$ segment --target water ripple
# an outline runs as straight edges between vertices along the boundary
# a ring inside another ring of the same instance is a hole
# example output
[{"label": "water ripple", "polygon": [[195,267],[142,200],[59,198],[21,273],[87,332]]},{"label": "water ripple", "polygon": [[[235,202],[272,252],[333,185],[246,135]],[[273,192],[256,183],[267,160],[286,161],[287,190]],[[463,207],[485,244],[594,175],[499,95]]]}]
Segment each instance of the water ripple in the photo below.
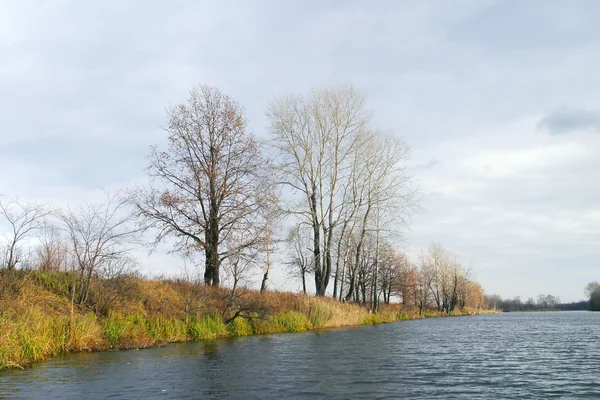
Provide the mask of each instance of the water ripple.
[{"label": "water ripple", "polygon": [[191,344],[172,345],[164,348],[136,351],[66,355],[23,371],[9,371],[0,374],[0,397],[39,398],[209,398],[277,399],[282,398],[309,399],[418,399],[443,399],[600,398],[600,313],[572,312],[551,313],[519,313],[471,317],[440,318],[350,329],[242,338]]}]

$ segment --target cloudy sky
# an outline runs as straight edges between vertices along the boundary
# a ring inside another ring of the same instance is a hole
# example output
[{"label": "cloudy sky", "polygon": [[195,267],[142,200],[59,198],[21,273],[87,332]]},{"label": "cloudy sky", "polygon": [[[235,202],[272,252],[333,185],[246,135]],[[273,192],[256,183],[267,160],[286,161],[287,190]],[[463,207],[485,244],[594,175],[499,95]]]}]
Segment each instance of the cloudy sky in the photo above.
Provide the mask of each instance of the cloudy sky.
[{"label": "cloudy sky", "polygon": [[[600,37],[599,1],[516,1],[245,1],[233,2],[172,1],[0,1],[0,193],[59,204],[94,199],[100,190],[144,181],[145,156],[151,144],[165,144],[165,106],[183,101],[192,86],[203,82],[218,87],[244,104],[253,133],[266,135],[265,107],[270,98],[283,92],[303,92],[322,84],[352,83],[367,94],[377,127],[401,137],[413,148],[412,163],[423,194],[423,211],[412,217],[403,247],[412,255],[436,241],[457,254],[489,292],[525,298],[551,292],[565,301],[580,300],[585,283],[600,279]],[[167,272],[180,268],[181,262],[161,254],[142,257],[146,269]],[[274,286],[296,288],[278,275]]]}]

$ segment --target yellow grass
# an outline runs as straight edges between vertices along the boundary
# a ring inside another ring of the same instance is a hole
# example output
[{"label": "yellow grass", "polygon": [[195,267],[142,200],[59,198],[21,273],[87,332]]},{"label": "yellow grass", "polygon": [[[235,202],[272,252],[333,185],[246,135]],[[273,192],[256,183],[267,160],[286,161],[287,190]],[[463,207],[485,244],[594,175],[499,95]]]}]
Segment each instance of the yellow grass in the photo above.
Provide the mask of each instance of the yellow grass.
[{"label": "yellow grass", "polygon": [[[19,275],[19,290],[5,296],[0,302],[0,369],[20,368],[64,352],[94,351],[159,346],[168,343],[260,334],[287,332],[299,332],[314,329],[381,323],[420,318],[418,309],[384,304],[377,313],[371,313],[361,305],[339,302],[332,299],[282,292],[269,292],[262,294],[255,291],[240,292],[233,300],[228,289],[217,289],[169,280],[132,279],[119,297],[101,312],[90,305],[79,307],[71,304],[70,286],[74,278],[68,273],[34,271]],[[440,312],[426,311],[423,316],[440,316]],[[92,293],[92,298],[99,298],[105,293]],[[477,310],[465,310],[465,314],[479,313]],[[96,288],[102,288],[102,282],[96,282]],[[240,316],[232,319],[241,309]]]}]

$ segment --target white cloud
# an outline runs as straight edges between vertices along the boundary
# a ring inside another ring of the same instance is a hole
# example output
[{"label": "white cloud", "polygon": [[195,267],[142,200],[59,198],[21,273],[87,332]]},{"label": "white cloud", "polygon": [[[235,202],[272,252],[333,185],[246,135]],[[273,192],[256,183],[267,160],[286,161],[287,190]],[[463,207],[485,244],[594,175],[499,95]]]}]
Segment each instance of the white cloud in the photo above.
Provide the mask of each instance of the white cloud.
[{"label": "white cloud", "polygon": [[[286,91],[304,91],[315,85],[350,81],[366,91],[378,126],[402,136],[414,149],[413,163],[423,191],[425,211],[412,218],[407,247],[413,254],[436,239],[471,263],[478,277],[490,291],[527,297],[550,291],[569,301],[578,299],[597,265],[600,164],[600,135],[578,128],[573,135],[551,135],[546,131],[590,119],[600,100],[596,87],[600,86],[600,28],[592,21],[597,2],[556,2],[547,7],[530,3],[470,0],[458,4],[384,1],[373,4],[357,2],[332,3],[308,2],[297,5],[275,1],[229,4],[186,1],[163,3],[105,1],[95,4],[74,1],[14,2],[0,0],[0,84],[2,116],[0,179],[0,193],[62,203],[94,198],[98,186],[111,187],[142,180],[148,146],[164,142],[164,107],[170,102],[182,102],[192,85],[205,82],[219,87],[246,105],[251,129],[260,136],[265,134],[264,106],[273,95]],[[150,264],[167,270],[178,262],[154,255]],[[537,122],[553,115],[552,123],[539,130]],[[291,284],[280,274],[276,284],[286,288]],[[558,113],[566,109],[592,112]]]}]

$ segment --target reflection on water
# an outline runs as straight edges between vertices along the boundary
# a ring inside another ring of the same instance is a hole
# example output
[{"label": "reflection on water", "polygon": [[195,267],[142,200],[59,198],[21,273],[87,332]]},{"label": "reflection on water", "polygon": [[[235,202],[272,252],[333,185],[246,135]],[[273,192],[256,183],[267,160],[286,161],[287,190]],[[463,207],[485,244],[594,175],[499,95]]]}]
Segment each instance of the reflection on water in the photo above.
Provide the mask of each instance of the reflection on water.
[{"label": "reflection on water", "polygon": [[431,319],[351,329],[251,337],[173,345],[164,348],[135,351],[69,354],[25,370],[0,373],[0,397],[61,398],[274,398],[453,398],[600,398],[600,313],[572,312],[550,313],[510,313],[499,315]]}]

